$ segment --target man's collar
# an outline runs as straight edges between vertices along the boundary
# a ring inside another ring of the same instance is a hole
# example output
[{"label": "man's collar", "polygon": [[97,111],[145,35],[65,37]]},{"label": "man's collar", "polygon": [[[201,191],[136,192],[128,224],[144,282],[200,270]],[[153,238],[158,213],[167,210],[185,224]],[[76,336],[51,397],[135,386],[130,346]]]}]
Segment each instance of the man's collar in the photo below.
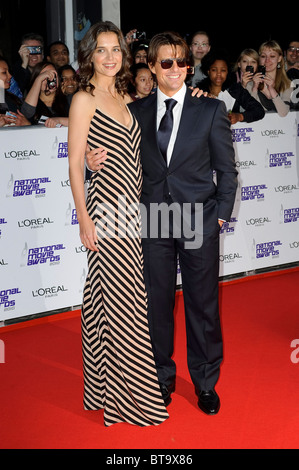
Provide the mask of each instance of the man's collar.
[{"label": "man's collar", "polygon": [[[183,105],[184,100],[187,88],[185,83],[183,85],[179,91],[174,94],[171,98],[176,100],[179,103]],[[157,92],[158,106],[163,104],[165,100],[170,99],[170,97],[164,94],[158,87],[157,90]]]}]

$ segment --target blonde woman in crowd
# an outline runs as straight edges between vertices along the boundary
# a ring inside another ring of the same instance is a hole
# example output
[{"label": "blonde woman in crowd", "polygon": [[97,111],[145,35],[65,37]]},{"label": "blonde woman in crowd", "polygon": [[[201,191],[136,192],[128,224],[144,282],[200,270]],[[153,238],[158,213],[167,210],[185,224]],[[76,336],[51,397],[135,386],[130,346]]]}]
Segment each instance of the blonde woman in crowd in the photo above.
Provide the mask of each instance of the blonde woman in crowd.
[{"label": "blonde woman in crowd", "polygon": [[249,48],[245,48],[241,53],[235,65],[234,70],[236,74],[236,79],[239,84],[240,82],[245,89],[249,81],[253,81],[253,75],[257,72],[259,61],[259,56],[256,50]]},{"label": "blonde woman in crowd", "polygon": [[259,67],[258,72],[253,77],[253,81],[247,83],[247,88],[251,95],[262,104],[266,112],[277,112],[279,116],[283,117],[287,115],[290,109],[291,93],[292,95],[293,90],[291,83],[286,74],[282,49],[276,41],[271,40],[261,44],[259,51]]}]

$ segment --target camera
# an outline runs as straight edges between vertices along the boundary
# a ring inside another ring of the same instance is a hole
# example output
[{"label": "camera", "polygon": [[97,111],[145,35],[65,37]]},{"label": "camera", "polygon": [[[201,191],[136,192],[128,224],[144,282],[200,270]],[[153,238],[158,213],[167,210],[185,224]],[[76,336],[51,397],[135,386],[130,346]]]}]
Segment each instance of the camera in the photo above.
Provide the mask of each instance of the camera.
[{"label": "camera", "polygon": [[266,75],[266,67],[261,65],[259,65],[258,68],[258,72],[262,74],[262,75]]},{"label": "camera", "polygon": [[27,46],[28,51],[29,49],[29,54],[31,55],[35,55],[42,54],[42,47],[40,46]]},{"label": "camera", "polygon": [[245,71],[248,72],[252,73],[253,74],[254,73],[254,69],[253,66],[249,65],[247,65]]},{"label": "camera", "polygon": [[51,90],[57,88],[57,81],[55,76],[52,80],[48,79],[47,80],[47,86],[49,90]]},{"label": "camera", "polygon": [[187,74],[190,75],[194,75],[194,66],[190,65],[187,65]]},{"label": "camera", "polygon": [[136,31],[138,32],[134,32],[132,35],[132,38],[135,39],[139,40],[140,39],[145,39],[146,37],[146,32],[142,32]]}]

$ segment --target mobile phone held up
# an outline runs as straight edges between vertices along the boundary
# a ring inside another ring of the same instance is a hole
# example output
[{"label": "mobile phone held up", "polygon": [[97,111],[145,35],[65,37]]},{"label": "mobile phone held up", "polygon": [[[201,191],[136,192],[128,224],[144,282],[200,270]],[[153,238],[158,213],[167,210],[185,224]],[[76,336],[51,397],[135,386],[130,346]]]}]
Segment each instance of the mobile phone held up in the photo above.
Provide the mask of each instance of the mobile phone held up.
[{"label": "mobile phone held up", "polygon": [[31,55],[35,55],[42,54],[42,47],[40,46],[27,46],[28,51],[29,49],[29,54]]},{"label": "mobile phone held up", "polygon": [[258,68],[258,72],[262,74],[264,77],[266,74],[266,67],[261,65],[259,65]]}]

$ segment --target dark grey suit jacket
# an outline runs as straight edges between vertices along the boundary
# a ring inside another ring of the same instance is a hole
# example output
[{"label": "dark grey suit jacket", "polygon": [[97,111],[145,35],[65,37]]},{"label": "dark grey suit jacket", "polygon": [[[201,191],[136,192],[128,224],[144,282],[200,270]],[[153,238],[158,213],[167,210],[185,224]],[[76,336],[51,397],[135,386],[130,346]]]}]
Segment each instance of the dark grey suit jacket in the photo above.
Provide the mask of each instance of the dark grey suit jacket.
[{"label": "dark grey suit jacket", "polygon": [[[141,128],[141,160],[143,171],[143,186],[141,202],[147,206],[152,203],[160,203],[167,200],[167,195],[170,194],[172,201],[180,203],[203,203],[204,228],[212,222],[214,226],[218,219],[229,220],[233,209],[237,184],[237,172],[235,166],[234,152],[231,129],[224,103],[219,100],[203,97],[191,97],[191,90],[187,89],[178,132],[169,167],[168,168],[159,149],[157,141],[156,121],[157,109],[157,95],[153,94],[144,99],[135,101],[128,106],[137,119]],[[218,183],[215,185],[213,174],[215,170]]]}]

